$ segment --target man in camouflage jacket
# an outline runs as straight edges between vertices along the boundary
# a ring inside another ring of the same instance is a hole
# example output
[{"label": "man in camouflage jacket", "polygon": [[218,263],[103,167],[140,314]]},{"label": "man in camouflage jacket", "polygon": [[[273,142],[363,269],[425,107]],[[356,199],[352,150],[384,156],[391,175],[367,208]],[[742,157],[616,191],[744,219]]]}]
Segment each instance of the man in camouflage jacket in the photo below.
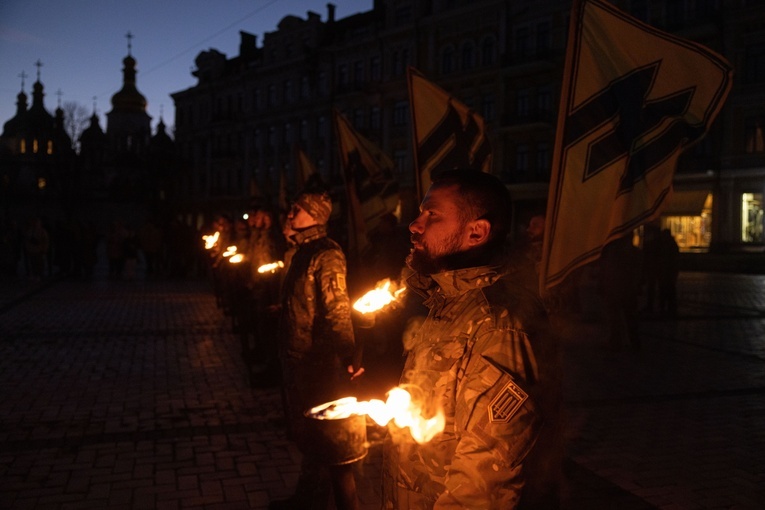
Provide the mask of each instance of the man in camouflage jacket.
[{"label": "man in camouflage jacket", "polygon": [[335,499],[338,507],[347,508],[355,503],[356,495],[351,467],[335,466],[331,468],[328,481],[321,463],[312,450],[311,438],[307,436],[305,411],[318,405],[347,396],[351,393],[348,382],[362,372],[358,358],[354,360],[355,346],[350,303],[346,283],[346,259],[340,246],[327,236],[326,224],[331,212],[331,198],[325,193],[302,193],[296,200],[288,216],[296,249],[291,258],[282,286],[282,299],[279,332],[279,356],[282,368],[283,392],[288,434],[297,444],[304,456],[300,477],[295,495],[288,500],[271,503],[270,508],[326,508],[327,490],[330,482],[335,486]]},{"label": "man in camouflage jacket", "polygon": [[424,296],[429,315],[409,345],[401,385],[425,406],[425,413],[444,412],[446,429],[424,445],[415,443],[404,429],[391,429],[384,448],[384,509],[468,508],[473,509],[556,508],[559,504],[560,463],[562,454],[559,414],[560,401],[558,352],[541,302],[533,293],[508,279],[498,263],[509,217],[507,192],[502,183],[489,174],[471,171],[448,171],[436,178],[422,203],[420,215],[410,226],[413,247],[406,263],[416,272],[408,280],[408,287]]}]

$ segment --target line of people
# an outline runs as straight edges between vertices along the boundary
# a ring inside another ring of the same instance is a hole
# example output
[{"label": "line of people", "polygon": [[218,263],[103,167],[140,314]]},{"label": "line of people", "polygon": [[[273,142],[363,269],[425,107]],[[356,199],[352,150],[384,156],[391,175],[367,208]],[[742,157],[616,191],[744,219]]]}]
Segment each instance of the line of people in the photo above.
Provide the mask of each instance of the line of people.
[{"label": "line of people", "polygon": [[[423,414],[444,416],[444,429],[431,441],[419,443],[404,429],[389,423],[383,446],[383,509],[476,508],[558,508],[561,500],[562,428],[560,417],[560,364],[557,340],[539,297],[512,278],[503,249],[511,217],[506,187],[495,177],[482,172],[454,170],[436,176],[421,205],[419,216],[409,225],[411,250],[405,261],[406,288],[427,311],[410,329],[389,331],[406,355],[398,383],[412,392]],[[365,333],[354,321],[347,278],[347,263],[341,246],[328,236],[327,225],[333,205],[327,193],[315,190],[300,193],[291,206],[283,231],[289,240],[280,253],[287,262],[278,290],[260,304],[251,302],[242,309],[255,317],[274,311],[262,324],[279,324],[254,333],[258,342],[274,347],[279,360],[287,430],[304,456],[295,494],[288,499],[271,502],[270,509],[359,509],[355,486],[355,463],[327,466],[314,450],[305,412],[312,407],[360,392],[366,373],[362,347]],[[246,272],[223,260],[224,249],[244,242],[246,229],[237,230],[236,222],[221,217],[217,225],[219,250],[209,258],[219,304],[234,317]],[[245,237],[250,251],[252,234]]]}]

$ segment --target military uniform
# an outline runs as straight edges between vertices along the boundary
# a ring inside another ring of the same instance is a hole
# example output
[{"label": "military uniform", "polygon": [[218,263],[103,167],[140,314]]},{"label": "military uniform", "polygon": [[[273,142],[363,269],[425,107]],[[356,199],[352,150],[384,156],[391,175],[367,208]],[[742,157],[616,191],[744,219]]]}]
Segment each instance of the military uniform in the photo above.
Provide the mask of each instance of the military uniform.
[{"label": "military uniform", "polygon": [[293,235],[297,247],[284,280],[282,290],[282,313],[280,321],[280,336],[279,355],[282,365],[287,412],[290,430],[295,438],[299,439],[302,413],[310,407],[348,395],[346,367],[354,355],[354,339],[349,299],[346,284],[346,260],[341,248],[336,242],[326,236],[326,225],[315,225]]},{"label": "military uniform", "polygon": [[446,419],[445,431],[423,445],[414,442],[406,430],[392,430],[386,439],[384,454],[384,509],[471,508],[476,509],[555,508],[558,498],[562,445],[558,412],[560,405],[560,368],[556,343],[552,339],[543,307],[536,296],[490,267],[478,267],[444,272],[427,277],[416,274],[409,278],[408,287],[424,296],[429,315],[412,342],[400,384],[426,405],[426,414],[442,409]]}]

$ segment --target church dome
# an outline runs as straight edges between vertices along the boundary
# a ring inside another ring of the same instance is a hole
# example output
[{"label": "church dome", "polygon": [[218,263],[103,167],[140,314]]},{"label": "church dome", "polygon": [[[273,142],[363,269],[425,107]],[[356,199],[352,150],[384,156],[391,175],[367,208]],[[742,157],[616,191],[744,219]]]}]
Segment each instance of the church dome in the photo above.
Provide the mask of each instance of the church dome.
[{"label": "church dome", "polygon": [[111,101],[113,107],[113,111],[124,112],[145,112],[147,104],[147,100],[138,90],[136,86],[136,61],[130,54],[123,59],[123,85],[122,89],[113,95]]}]

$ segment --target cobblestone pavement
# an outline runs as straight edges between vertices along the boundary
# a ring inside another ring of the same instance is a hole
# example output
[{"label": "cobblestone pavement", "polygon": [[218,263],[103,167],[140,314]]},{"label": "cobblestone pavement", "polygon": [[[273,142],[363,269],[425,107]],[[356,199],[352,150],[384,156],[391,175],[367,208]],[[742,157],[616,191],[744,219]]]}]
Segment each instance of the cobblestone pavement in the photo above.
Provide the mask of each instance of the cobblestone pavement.
[{"label": "cobblestone pavement", "polygon": [[[284,435],[278,388],[251,389],[241,359],[240,344],[204,280],[186,281],[79,282],[58,280],[34,284],[0,284],[0,509],[266,509],[269,499],[289,496],[296,481],[300,456]],[[579,322],[566,332],[566,376],[568,509],[630,509],[761,508],[765,497],[765,276],[683,272],[680,284],[680,311],[675,321],[645,315],[641,321],[642,349],[609,349],[599,322]],[[379,446],[374,443],[356,471],[363,510],[379,509]]]}]

